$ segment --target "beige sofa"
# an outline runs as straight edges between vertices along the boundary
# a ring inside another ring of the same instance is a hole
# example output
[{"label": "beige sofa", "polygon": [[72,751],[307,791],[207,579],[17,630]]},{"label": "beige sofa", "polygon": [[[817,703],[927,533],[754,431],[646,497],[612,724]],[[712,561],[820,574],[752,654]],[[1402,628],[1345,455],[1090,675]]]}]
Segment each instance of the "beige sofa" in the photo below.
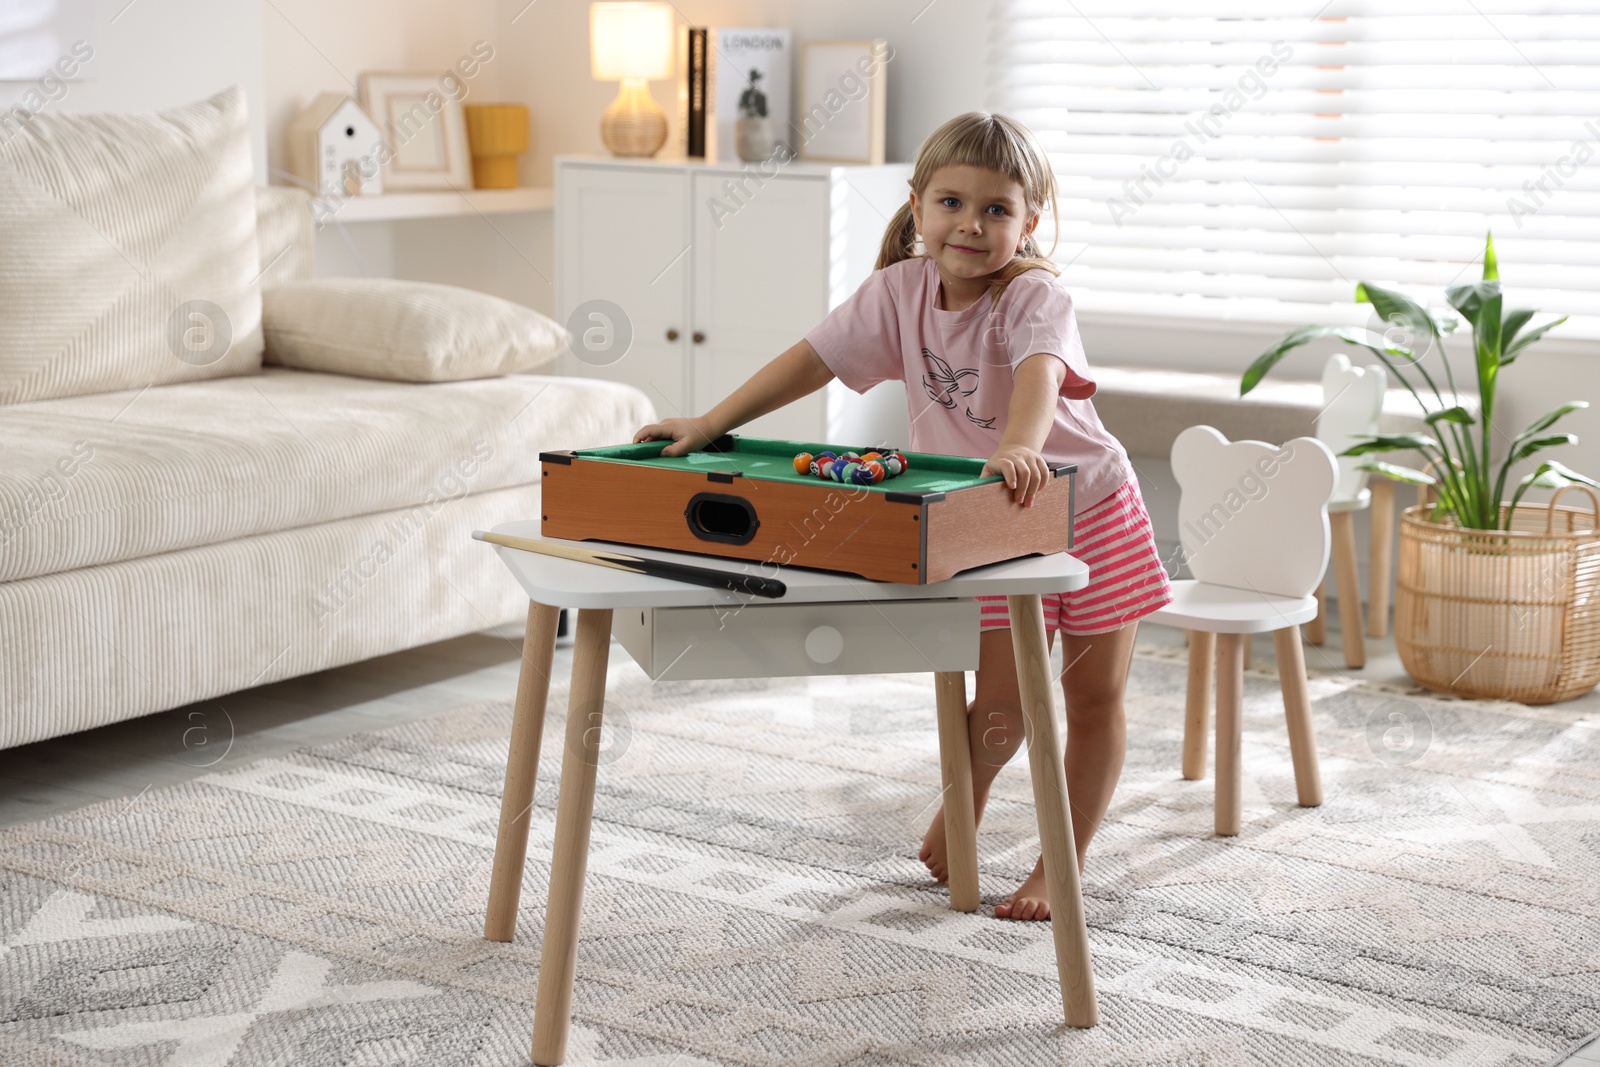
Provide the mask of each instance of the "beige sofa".
[{"label": "beige sofa", "polygon": [[[267,366],[225,377],[0,404],[0,746],[8,748],[519,620],[527,601],[491,550],[470,538],[470,531],[539,513],[539,451],[615,443],[655,416],[646,395],[626,385],[532,373],[421,385],[272,366],[273,287],[311,276],[314,234],[306,195],[270,187],[256,190],[257,285],[267,292]],[[30,313],[25,308],[0,306],[0,316]]]}]

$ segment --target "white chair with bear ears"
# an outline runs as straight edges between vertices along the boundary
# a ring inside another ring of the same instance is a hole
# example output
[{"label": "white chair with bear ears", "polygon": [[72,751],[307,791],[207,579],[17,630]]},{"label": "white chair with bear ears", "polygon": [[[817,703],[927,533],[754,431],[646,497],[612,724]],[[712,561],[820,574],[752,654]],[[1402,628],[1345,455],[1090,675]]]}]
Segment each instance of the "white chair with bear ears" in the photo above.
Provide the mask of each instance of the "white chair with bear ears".
[{"label": "white chair with bear ears", "polygon": [[1322,794],[1299,627],[1317,616],[1316,590],[1327,566],[1330,542],[1328,505],[1337,484],[1338,466],[1330,449],[1314,437],[1297,437],[1279,448],[1259,441],[1228,442],[1213,426],[1194,426],[1180,433],[1173,445],[1170,462],[1181,492],[1179,507],[1180,541],[1193,578],[1172,582],[1173,601],[1149,618],[1189,630],[1189,659],[1182,777],[1193,781],[1204,777],[1213,678],[1216,690],[1216,834],[1230,836],[1239,833],[1242,810],[1240,757],[1244,642],[1247,634],[1273,633],[1299,802],[1303,807],[1321,804]]},{"label": "white chair with bear ears", "polygon": [[[1363,437],[1377,432],[1388,378],[1382,366],[1355,367],[1343,353],[1331,355],[1324,366],[1322,378],[1324,405],[1316,420],[1316,437],[1330,448],[1338,465],[1338,481],[1328,506],[1332,544],[1332,560],[1337,590],[1343,652],[1346,666],[1359,670],[1366,662],[1364,627],[1376,637],[1386,631],[1391,527],[1393,523],[1393,483],[1381,478],[1369,489],[1368,472],[1358,468],[1365,458],[1339,455]],[[1371,507],[1371,578],[1368,603],[1373,616],[1370,628],[1363,620],[1353,518],[1354,513]],[[1318,614],[1306,627],[1307,642],[1320,646],[1326,638],[1323,583],[1317,583]]]}]

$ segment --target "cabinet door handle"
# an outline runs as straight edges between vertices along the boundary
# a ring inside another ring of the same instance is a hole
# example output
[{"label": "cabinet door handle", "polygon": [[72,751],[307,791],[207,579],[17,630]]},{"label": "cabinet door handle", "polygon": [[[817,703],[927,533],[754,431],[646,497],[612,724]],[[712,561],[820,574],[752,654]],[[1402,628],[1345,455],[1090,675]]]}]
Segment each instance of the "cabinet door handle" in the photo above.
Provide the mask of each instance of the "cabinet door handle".
[{"label": "cabinet door handle", "polygon": [[675,328],[669,328],[666,332],[666,339],[669,341],[676,341],[679,337],[679,331]]},{"label": "cabinet door handle", "polygon": [[693,342],[697,344],[705,342],[705,336],[704,332],[698,330],[693,332],[692,338]]}]

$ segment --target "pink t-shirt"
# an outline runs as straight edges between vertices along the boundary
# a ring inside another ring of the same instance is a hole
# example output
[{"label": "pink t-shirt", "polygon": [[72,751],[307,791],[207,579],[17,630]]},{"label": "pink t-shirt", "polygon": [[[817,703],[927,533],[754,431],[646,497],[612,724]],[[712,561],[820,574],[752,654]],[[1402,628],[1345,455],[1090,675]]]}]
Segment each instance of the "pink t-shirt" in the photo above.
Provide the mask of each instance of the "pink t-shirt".
[{"label": "pink t-shirt", "polygon": [[987,293],[962,311],[947,311],[937,306],[941,279],[933,260],[917,256],[876,271],[805,338],[839,380],[859,394],[886,379],[906,383],[911,450],[987,458],[998,448],[1012,396],[1015,368],[1032,354],[1053,353],[1068,369],[1056,405],[1055,418],[1040,452],[1052,464],[1077,463],[1077,508],[1081,510],[1103,500],[1132,476],[1132,469],[1121,443],[1104,428],[1090,400],[1096,387],[1086,360],[1069,293],[1044,269],[1029,270],[1009,283],[995,305]]}]

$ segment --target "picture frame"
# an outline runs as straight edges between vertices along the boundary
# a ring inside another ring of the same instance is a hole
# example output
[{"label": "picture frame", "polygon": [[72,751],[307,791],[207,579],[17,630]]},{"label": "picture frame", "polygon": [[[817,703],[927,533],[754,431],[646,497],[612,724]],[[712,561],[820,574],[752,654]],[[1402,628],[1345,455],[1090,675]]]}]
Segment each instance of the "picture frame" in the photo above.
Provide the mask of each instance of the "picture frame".
[{"label": "picture frame", "polygon": [[382,72],[362,72],[359,80],[360,102],[369,117],[377,124],[388,151],[381,152],[383,188],[387,191],[469,190],[473,187],[465,117],[460,98],[448,88],[452,79],[442,74]]},{"label": "picture frame", "polygon": [[886,143],[886,66],[893,54],[885,39],[824,39],[800,42],[800,80],[792,135],[800,158],[807,161],[875,165],[884,163]]}]

